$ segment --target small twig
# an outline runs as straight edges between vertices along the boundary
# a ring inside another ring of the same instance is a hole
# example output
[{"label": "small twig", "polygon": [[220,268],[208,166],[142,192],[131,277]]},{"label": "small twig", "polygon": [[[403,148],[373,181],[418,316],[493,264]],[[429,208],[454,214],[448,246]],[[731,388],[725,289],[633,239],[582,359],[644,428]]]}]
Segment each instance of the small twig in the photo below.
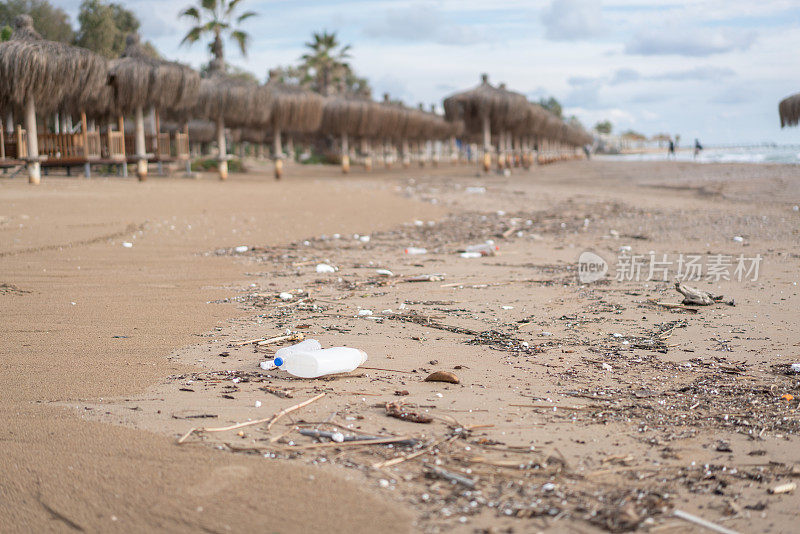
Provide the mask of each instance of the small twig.
[{"label": "small twig", "polygon": [[543,409],[550,409],[554,408],[558,409],[579,411],[584,410],[599,408],[595,406],[562,406],[558,405],[536,404],[511,404],[508,406],[515,407],[523,407]]},{"label": "small twig", "polygon": [[307,445],[301,445],[286,448],[292,450],[299,449],[331,448],[362,445],[398,444],[405,442],[412,442],[417,443],[415,439],[405,436],[398,436],[400,437],[376,439],[364,439],[340,442],[335,442],[315,443]]},{"label": "small twig", "polygon": [[431,464],[424,464],[430,473],[455,483],[463,485],[471,489],[475,487],[477,481],[446,470]]},{"label": "small twig", "polygon": [[285,341],[302,341],[305,337],[303,333],[293,333],[262,340],[257,342],[257,345],[261,346],[280,342]]},{"label": "small twig", "polygon": [[381,469],[399,464],[418,457],[429,452],[438,445],[452,441],[458,437],[456,434],[447,438],[440,438],[421,450],[409,454],[373,464],[372,467],[376,469]]},{"label": "small twig", "polygon": [[373,367],[359,366],[359,369],[376,370],[380,371],[395,372],[409,374],[417,374],[410,371],[408,371],[392,369]]},{"label": "small twig", "polygon": [[270,430],[273,424],[286,415],[308,405],[325,396],[325,392],[318,395],[301,403],[289,407],[279,412],[268,418],[261,419],[239,423],[223,427],[205,428],[192,428],[176,442],[180,445],[194,433],[205,432],[220,432],[238,429],[249,426],[267,423],[266,430]]},{"label": "small twig", "polygon": [[688,513],[681,510],[675,510],[672,514],[676,517],[703,527],[710,530],[723,534],[738,534],[737,532]]}]

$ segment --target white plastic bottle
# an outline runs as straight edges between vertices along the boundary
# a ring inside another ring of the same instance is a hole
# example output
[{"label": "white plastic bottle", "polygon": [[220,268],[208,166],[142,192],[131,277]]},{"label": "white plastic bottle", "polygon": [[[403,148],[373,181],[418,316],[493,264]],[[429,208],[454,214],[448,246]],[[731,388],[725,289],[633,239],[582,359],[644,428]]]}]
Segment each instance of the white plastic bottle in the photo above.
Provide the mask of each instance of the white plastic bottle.
[{"label": "white plastic bottle", "polygon": [[275,361],[285,361],[290,358],[294,354],[300,351],[308,351],[319,350],[321,349],[321,345],[317,339],[308,339],[299,343],[277,350],[274,356],[275,359],[271,361],[268,360],[260,363],[261,370],[271,370],[279,365]]},{"label": "white plastic bottle", "polygon": [[295,376],[303,378],[313,378],[331,374],[351,372],[368,359],[364,351],[348,347],[334,347],[329,349],[315,350],[307,350],[291,353],[289,358],[285,360],[277,356],[273,361],[275,366]]},{"label": "white plastic bottle", "polygon": [[281,358],[285,361],[292,354],[302,351],[320,350],[322,348],[320,342],[315,339],[307,339],[294,345],[282,348],[276,351],[275,358]]}]

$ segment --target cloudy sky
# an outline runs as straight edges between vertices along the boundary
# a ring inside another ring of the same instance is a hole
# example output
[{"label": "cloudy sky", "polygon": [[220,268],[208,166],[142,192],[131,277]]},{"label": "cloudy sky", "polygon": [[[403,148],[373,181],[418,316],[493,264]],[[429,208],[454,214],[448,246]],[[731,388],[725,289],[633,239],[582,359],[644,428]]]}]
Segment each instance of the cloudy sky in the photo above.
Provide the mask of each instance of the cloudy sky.
[{"label": "cloudy sky", "polygon": [[[800,2],[794,0],[468,0],[242,0],[242,8],[260,13],[243,26],[252,36],[250,52],[245,59],[230,44],[226,50],[229,61],[264,78],[270,66],[295,63],[312,31],[337,31],[342,41],[353,46],[352,64],[358,72],[371,80],[377,96],[386,91],[408,103],[440,103],[445,95],[477,85],[481,71],[534,99],[552,95],[564,104],[566,114],[575,114],[588,127],[603,119],[611,119],[616,131],[634,129],[650,135],[661,132],[680,134],[686,141],[697,137],[707,144],[774,142],[800,144],[800,128],[780,130],[776,105],[781,98],[800,91],[800,71],[797,57],[800,50]],[[205,45],[178,46],[189,24],[177,15],[191,0],[130,0],[121,2],[141,18],[143,38],[151,40],[164,55],[198,66],[208,58]],[[76,20],[80,0],[54,0]]]}]

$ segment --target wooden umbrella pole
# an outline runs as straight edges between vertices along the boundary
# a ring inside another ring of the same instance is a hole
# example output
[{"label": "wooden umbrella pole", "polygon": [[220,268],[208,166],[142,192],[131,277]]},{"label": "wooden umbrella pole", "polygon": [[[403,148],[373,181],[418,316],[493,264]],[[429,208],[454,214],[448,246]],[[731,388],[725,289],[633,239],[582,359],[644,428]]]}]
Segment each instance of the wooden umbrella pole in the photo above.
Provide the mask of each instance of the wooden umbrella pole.
[{"label": "wooden umbrella pole", "polygon": [[27,159],[28,157],[27,166],[29,177],[29,183],[33,185],[39,185],[41,176],[38,148],[38,134],[36,121],[35,104],[33,97],[29,97],[26,102],[25,111],[25,120],[27,135]]},{"label": "wooden umbrella pole", "polygon": [[347,132],[342,134],[341,164],[342,172],[345,174],[349,173],[350,169],[349,146]]},{"label": "wooden umbrella pole", "polygon": [[486,173],[490,172],[492,159],[491,154],[492,149],[491,140],[491,133],[489,117],[488,114],[483,117],[483,151],[484,151],[482,164],[484,172]]},{"label": "wooden umbrella pole", "polygon": [[219,179],[225,181],[228,177],[228,161],[225,133],[224,119],[221,116],[217,118],[216,125],[216,130],[218,146],[218,165]]},{"label": "wooden umbrella pole", "polygon": [[143,111],[141,106],[137,106],[135,110],[135,153],[137,160],[137,174],[139,181],[144,181],[147,179],[148,169],[146,151],[144,126]]},{"label": "wooden umbrella pole", "polygon": [[282,147],[281,130],[277,126],[274,130],[273,141],[273,154],[275,169],[274,176],[276,180],[280,180],[283,175],[283,154]]}]

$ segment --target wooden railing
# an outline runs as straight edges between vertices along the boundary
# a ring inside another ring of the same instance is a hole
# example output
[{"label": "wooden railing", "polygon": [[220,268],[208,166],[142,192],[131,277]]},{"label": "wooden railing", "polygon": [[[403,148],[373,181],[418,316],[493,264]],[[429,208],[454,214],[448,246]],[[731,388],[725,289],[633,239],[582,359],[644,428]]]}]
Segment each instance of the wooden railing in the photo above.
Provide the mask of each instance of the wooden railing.
[{"label": "wooden railing", "polygon": [[107,133],[108,139],[108,157],[112,159],[120,159],[124,160],[126,156],[125,148],[124,133],[119,131],[111,131],[110,129]]},{"label": "wooden railing", "polygon": [[101,154],[100,132],[87,132],[85,133],[73,133],[43,133],[38,136],[39,152],[41,156],[45,156],[51,160],[63,159],[78,160],[99,158]]},{"label": "wooden railing", "polygon": [[156,137],[156,151],[155,153],[157,158],[167,158],[171,157],[171,153],[170,138],[169,133],[159,133]]},{"label": "wooden railing", "polygon": [[16,146],[16,159],[25,159],[28,157],[27,136],[27,132],[18,125],[15,132]]},{"label": "wooden railing", "polygon": [[175,135],[176,157],[179,159],[188,159],[190,152],[189,141],[189,137],[187,133],[176,132]]}]

